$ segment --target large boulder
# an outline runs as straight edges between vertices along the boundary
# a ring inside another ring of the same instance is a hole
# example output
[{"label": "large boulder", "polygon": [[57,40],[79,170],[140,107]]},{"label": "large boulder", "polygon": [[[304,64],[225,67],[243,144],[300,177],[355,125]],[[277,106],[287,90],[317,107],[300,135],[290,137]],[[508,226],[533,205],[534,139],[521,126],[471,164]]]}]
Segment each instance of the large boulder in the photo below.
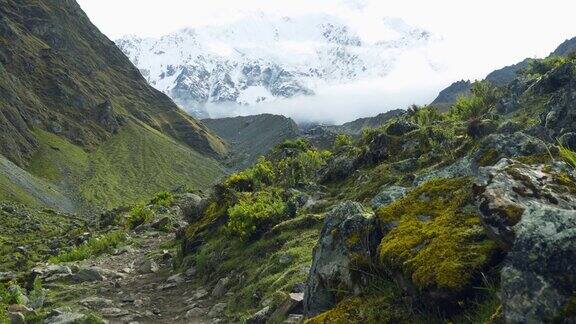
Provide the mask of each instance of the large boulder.
[{"label": "large boulder", "polygon": [[494,166],[480,169],[480,177],[476,185],[482,219],[486,227],[493,237],[498,240],[508,253],[505,258],[501,276],[503,315],[506,321],[512,323],[532,323],[549,322],[576,315],[565,312],[574,301],[574,292],[576,288],[576,205],[576,178],[571,170],[566,164],[559,162],[546,165],[527,165],[508,159],[504,159]]},{"label": "large boulder", "polygon": [[354,158],[346,155],[338,155],[331,159],[323,168],[319,170],[319,183],[327,183],[333,181],[340,180],[344,179],[352,174],[356,170],[355,163],[356,162]]},{"label": "large boulder", "polygon": [[308,316],[315,315],[334,306],[337,301],[337,292],[342,290],[349,291],[355,294],[359,294],[365,285],[367,280],[359,270],[362,263],[372,259],[381,237],[373,214],[365,212],[360,204],[355,202],[343,202],[328,212],[317,244],[313,252],[313,260],[304,295],[304,313]]},{"label": "large boulder", "polygon": [[514,228],[516,236],[513,246],[507,257],[501,273],[501,290],[504,316],[508,323],[531,323],[552,322],[561,318],[570,323],[576,322],[576,314],[567,312],[574,298],[576,289],[576,235],[576,211],[557,208],[544,205],[536,205],[528,208],[522,215],[522,219]]},{"label": "large boulder", "polygon": [[576,200],[571,192],[574,190],[569,168],[563,163],[555,163],[551,165],[527,165],[514,160],[503,159],[494,166],[480,168],[478,180],[475,185],[478,196],[479,205],[483,222],[491,235],[505,247],[509,247],[513,245],[515,238],[514,226],[521,220],[524,210],[533,206],[549,205],[554,207],[571,210],[576,209]]},{"label": "large boulder", "polygon": [[481,166],[486,166],[493,165],[502,158],[514,158],[524,156],[541,156],[549,154],[549,149],[544,141],[522,132],[516,132],[511,134],[492,134],[484,138],[480,143],[480,148],[472,157],[475,165]]}]

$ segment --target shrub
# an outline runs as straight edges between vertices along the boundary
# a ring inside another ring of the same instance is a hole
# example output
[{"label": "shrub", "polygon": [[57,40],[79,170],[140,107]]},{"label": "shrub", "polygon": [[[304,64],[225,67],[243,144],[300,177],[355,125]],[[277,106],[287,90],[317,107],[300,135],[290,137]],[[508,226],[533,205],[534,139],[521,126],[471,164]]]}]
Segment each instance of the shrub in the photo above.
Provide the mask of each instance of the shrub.
[{"label": "shrub", "polygon": [[472,84],[471,95],[467,96],[460,96],[452,106],[447,115],[454,120],[466,121],[472,119],[479,118],[487,112],[490,107],[496,103],[500,95],[496,87],[492,85],[489,81],[477,81]]},{"label": "shrub", "polygon": [[423,107],[413,106],[409,110],[408,116],[409,120],[421,126],[429,126],[433,124],[438,121],[442,121],[442,116],[436,108],[428,106]]},{"label": "shrub", "polygon": [[157,207],[167,207],[171,205],[174,199],[174,195],[170,192],[160,192],[155,195],[155,197],[151,200],[151,204],[155,205]]},{"label": "shrub", "polygon": [[264,157],[260,157],[254,166],[242,171],[233,174],[226,179],[224,183],[225,187],[233,189],[237,191],[244,192],[253,191],[264,185],[271,185],[274,181],[276,177],[273,164]]},{"label": "shrub", "polygon": [[110,232],[101,236],[90,239],[89,241],[82,245],[75,247],[71,250],[49,259],[51,263],[56,263],[78,261],[84,260],[91,257],[100,255],[111,251],[119,246],[128,239],[126,235],[123,231],[120,230],[116,231]]},{"label": "shrub", "polygon": [[312,149],[302,152],[295,156],[285,158],[278,162],[277,168],[279,177],[285,185],[293,186],[310,180],[320,168],[326,164],[326,159],[332,155],[329,151],[320,151]]},{"label": "shrub", "polygon": [[353,144],[353,141],[351,136],[347,134],[338,134],[334,140],[333,149],[336,150],[343,147],[350,146]]},{"label": "shrub", "polygon": [[564,64],[569,61],[569,58],[562,56],[552,56],[542,59],[531,59],[528,63],[528,65],[521,73],[528,76],[533,76],[537,77],[545,74],[553,69],[558,67]]},{"label": "shrub", "polygon": [[133,207],[130,211],[127,219],[126,220],[126,226],[131,229],[133,229],[140,225],[150,222],[152,219],[154,214],[152,210],[143,204],[138,204]]},{"label": "shrub", "polygon": [[236,204],[228,209],[229,219],[227,224],[227,228],[232,234],[236,235],[245,240],[250,238],[265,227],[279,222],[286,215],[287,207],[286,203],[281,199],[279,190],[271,190],[267,191],[262,191],[251,194],[244,194]]},{"label": "shrub", "polygon": [[275,151],[281,151],[285,149],[292,149],[298,151],[304,151],[312,148],[312,146],[309,142],[309,141],[303,138],[297,138],[299,139],[291,140],[287,140],[280,144],[276,146]]}]

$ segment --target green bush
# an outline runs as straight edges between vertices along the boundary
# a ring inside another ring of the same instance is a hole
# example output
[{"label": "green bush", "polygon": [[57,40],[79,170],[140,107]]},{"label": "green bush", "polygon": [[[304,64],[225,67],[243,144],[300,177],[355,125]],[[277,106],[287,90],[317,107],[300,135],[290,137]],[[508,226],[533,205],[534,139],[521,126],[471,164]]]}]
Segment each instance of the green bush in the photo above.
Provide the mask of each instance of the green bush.
[{"label": "green bush", "polygon": [[346,134],[338,134],[334,140],[333,149],[336,150],[342,147],[351,146],[353,143],[352,137],[350,135]]},{"label": "green bush", "polygon": [[299,139],[291,140],[287,140],[280,144],[276,146],[275,151],[281,151],[285,149],[291,149],[299,151],[304,151],[308,150],[312,148],[312,146],[309,141],[303,138],[297,138]]},{"label": "green bush", "polygon": [[442,115],[436,108],[428,106],[423,107],[413,106],[409,109],[409,120],[421,126],[429,126],[435,123],[435,122],[440,121],[443,119]]},{"label": "green bush", "polygon": [[153,211],[144,204],[138,204],[131,209],[127,219],[126,220],[126,226],[131,229],[133,229],[140,225],[147,223],[151,221],[154,215]]},{"label": "green bush", "polygon": [[542,59],[531,59],[528,64],[528,66],[521,73],[528,76],[533,76],[537,77],[545,74],[551,70],[560,66],[568,62],[570,59],[566,57],[562,56],[552,56]]},{"label": "green bush", "polygon": [[244,192],[253,191],[262,186],[271,185],[274,181],[276,177],[273,164],[264,157],[260,157],[255,165],[245,170],[233,174],[227,178],[224,182],[225,187],[233,189],[237,191]]},{"label": "green bush", "polygon": [[151,204],[155,205],[157,207],[167,207],[171,205],[174,200],[174,195],[170,192],[160,192],[155,195],[155,197],[151,200]]},{"label": "green bush", "polygon": [[287,204],[281,199],[279,190],[270,190],[268,191],[262,191],[251,194],[247,193],[243,195],[237,203],[228,209],[229,219],[227,224],[227,228],[232,234],[236,235],[245,240],[250,238],[259,231],[265,227],[281,221],[286,214],[287,210]]},{"label": "green bush", "polygon": [[483,115],[488,112],[489,108],[495,104],[500,96],[498,89],[488,81],[477,81],[472,84],[471,93],[469,96],[460,96],[450,109],[447,115],[454,120],[467,121],[472,119],[479,118]]},{"label": "green bush", "polygon": [[98,237],[93,238],[84,244],[76,247],[69,251],[49,259],[51,263],[56,263],[78,261],[87,259],[91,257],[100,255],[107,252],[111,252],[115,248],[119,246],[128,239],[126,235],[123,231],[120,230],[114,231]]},{"label": "green bush", "polygon": [[319,169],[326,164],[326,160],[332,155],[329,151],[321,151],[310,149],[291,157],[287,157],[279,161],[277,164],[279,179],[282,179],[282,184],[289,186],[293,186],[311,180]]}]

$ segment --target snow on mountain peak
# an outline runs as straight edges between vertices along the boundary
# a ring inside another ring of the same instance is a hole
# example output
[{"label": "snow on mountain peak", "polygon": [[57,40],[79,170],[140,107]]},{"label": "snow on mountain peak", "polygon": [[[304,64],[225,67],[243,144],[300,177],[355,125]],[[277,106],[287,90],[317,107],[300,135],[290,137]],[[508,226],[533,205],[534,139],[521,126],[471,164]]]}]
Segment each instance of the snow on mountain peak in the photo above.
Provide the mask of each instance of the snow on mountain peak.
[{"label": "snow on mountain peak", "polygon": [[254,105],[283,98],[314,95],[316,89],[323,85],[347,83],[363,79],[386,76],[393,69],[399,57],[409,51],[418,50],[435,40],[429,32],[409,25],[397,18],[383,18],[381,22],[382,38],[377,41],[368,41],[360,36],[340,18],[320,13],[290,17],[255,13],[231,23],[183,29],[159,38],[142,38],[135,36],[125,36],[115,42],[141,71],[150,84],[172,97],[175,102],[197,117],[209,117],[205,106],[218,104]]}]

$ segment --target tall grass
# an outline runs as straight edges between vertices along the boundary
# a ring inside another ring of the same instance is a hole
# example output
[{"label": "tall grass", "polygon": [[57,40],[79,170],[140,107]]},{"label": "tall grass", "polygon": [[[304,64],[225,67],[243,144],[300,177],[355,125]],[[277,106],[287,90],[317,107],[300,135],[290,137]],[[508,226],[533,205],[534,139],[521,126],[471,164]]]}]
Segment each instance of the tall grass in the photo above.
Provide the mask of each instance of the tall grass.
[{"label": "tall grass", "polygon": [[559,143],[559,154],[562,159],[569,164],[575,169],[576,169],[576,152],[575,152]]}]

